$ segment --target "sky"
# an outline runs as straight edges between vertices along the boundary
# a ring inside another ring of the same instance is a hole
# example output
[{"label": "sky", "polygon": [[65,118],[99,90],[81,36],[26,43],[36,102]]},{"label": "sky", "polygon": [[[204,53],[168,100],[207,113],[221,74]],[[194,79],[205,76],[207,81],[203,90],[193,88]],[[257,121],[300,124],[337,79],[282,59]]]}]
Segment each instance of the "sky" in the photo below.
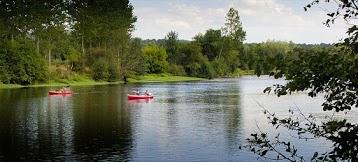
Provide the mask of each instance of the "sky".
[{"label": "sky", "polygon": [[217,30],[224,26],[225,22],[225,16],[231,7],[238,11],[243,28],[246,33],[246,39],[243,43],[259,43],[271,40],[280,41],[290,41],[297,43],[317,44],[322,43],[334,43],[347,36],[346,31],[348,25],[342,21],[337,21],[330,27],[326,27],[323,23],[327,18],[327,11],[335,11],[337,5],[332,3],[329,4],[321,2],[318,6],[317,4],[307,11],[302,8],[313,0],[129,0],[134,9],[134,14],[137,18],[135,25],[135,29],[132,34],[134,37],[138,37],[142,39],[164,39],[167,34],[171,31],[177,32],[179,39],[190,40],[199,33],[204,34],[209,29],[213,29]]}]

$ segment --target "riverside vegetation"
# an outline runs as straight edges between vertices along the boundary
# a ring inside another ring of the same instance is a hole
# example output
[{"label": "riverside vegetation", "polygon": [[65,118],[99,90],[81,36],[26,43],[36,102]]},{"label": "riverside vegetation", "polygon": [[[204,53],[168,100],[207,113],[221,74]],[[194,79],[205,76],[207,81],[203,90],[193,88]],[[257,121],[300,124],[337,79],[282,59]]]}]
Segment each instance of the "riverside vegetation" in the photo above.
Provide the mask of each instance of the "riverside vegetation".
[{"label": "riverside vegetation", "polygon": [[298,53],[308,48],[313,48],[316,52],[326,47],[319,46],[309,47],[297,45],[291,42],[271,41],[261,43],[243,44],[247,33],[243,30],[238,13],[233,7],[229,10],[225,18],[226,22],[221,29],[208,29],[204,34],[199,33],[190,41],[179,40],[178,33],[170,31],[163,40],[143,40],[131,37],[131,33],[134,29],[136,18],[133,14],[133,8],[128,0],[114,0],[102,2],[81,0],[58,2],[53,1],[49,2],[45,1],[41,2],[30,0],[24,1],[0,1],[1,22],[0,27],[0,82],[2,87],[14,84],[23,85],[38,85],[59,83],[68,84],[79,83],[110,82],[114,83],[136,81],[144,75],[153,74],[164,76],[178,76],[178,80],[198,78],[236,77],[246,74],[251,74],[255,71],[266,75],[275,68],[264,62],[274,59],[281,59],[287,57],[297,57]]}]

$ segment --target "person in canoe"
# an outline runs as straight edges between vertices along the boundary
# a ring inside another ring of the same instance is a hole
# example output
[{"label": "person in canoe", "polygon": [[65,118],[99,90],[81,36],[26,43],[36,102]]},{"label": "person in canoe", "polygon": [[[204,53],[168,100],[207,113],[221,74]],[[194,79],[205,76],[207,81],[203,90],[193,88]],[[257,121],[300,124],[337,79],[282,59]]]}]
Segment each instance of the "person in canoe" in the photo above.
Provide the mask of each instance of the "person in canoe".
[{"label": "person in canoe", "polygon": [[64,87],[59,91],[64,92],[68,91],[67,90],[67,89],[68,88]]},{"label": "person in canoe", "polygon": [[143,94],[146,96],[150,96],[152,94],[148,92],[150,91],[146,90],[147,91]]},{"label": "person in canoe", "polygon": [[70,85],[62,87],[60,90],[57,91],[61,92],[65,92],[70,91]]},{"label": "person in canoe", "polygon": [[139,90],[135,90],[134,93],[134,95],[140,95],[140,94]]}]

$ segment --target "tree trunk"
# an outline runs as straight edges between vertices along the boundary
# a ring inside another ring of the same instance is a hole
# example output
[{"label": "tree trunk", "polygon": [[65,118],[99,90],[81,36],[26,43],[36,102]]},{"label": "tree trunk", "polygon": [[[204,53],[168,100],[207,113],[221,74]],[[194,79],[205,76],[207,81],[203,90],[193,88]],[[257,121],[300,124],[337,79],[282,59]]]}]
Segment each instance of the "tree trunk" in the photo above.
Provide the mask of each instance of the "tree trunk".
[{"label": "tree trunk", "polygon": [[37,34],[36,39],[36,51],[38,55],[39,53],[40,44],[39,46],[40,38]]},{"label": "tree trunk", "polygon": [[82,57],[84,55],[85,51],[84,42],[84,38],[82,34],[81,39],[82,53]]},{"label": "tree trunk", "polygon": [[124,79],[124,84],[127,84],[127,78],[124,74],[123,81]]},{"label": "tree trunk", "polygon": [[48,52],[48,64],[50,68],[51,65],[51,49],[49,49]]},{"label": "tree trunk", "polygon": [[49,46],[48,53],[48,63],[49,71],[48,78],[49,82],[51,78],[51,72],[50,74],[51,70],[51,50]]},{"label": "tree trunk", "polygon": [[225,41],[225,37],[224,36],[221,47],[219,54],[219,60],[221,57],[222,53]]}]

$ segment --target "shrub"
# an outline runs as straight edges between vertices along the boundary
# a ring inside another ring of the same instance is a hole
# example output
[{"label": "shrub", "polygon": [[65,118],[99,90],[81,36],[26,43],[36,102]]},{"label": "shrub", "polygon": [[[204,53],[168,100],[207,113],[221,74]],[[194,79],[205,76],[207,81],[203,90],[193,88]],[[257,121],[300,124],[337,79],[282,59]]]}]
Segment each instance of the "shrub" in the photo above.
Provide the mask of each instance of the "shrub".
[{"label": "shrub", "polygon": [[184,67],[182,65],[178,65],[174,64],[169,67],[169,71],[172,75],[177,76],[186,76],[186,73]]},{"label": "shrub", "polygon": [[92,67],[93,73],[93,79],[96,81],[106,81],[108,78],[110,74],[109,73],[109,66],[105,59],[101,58],[95,62]]}]

